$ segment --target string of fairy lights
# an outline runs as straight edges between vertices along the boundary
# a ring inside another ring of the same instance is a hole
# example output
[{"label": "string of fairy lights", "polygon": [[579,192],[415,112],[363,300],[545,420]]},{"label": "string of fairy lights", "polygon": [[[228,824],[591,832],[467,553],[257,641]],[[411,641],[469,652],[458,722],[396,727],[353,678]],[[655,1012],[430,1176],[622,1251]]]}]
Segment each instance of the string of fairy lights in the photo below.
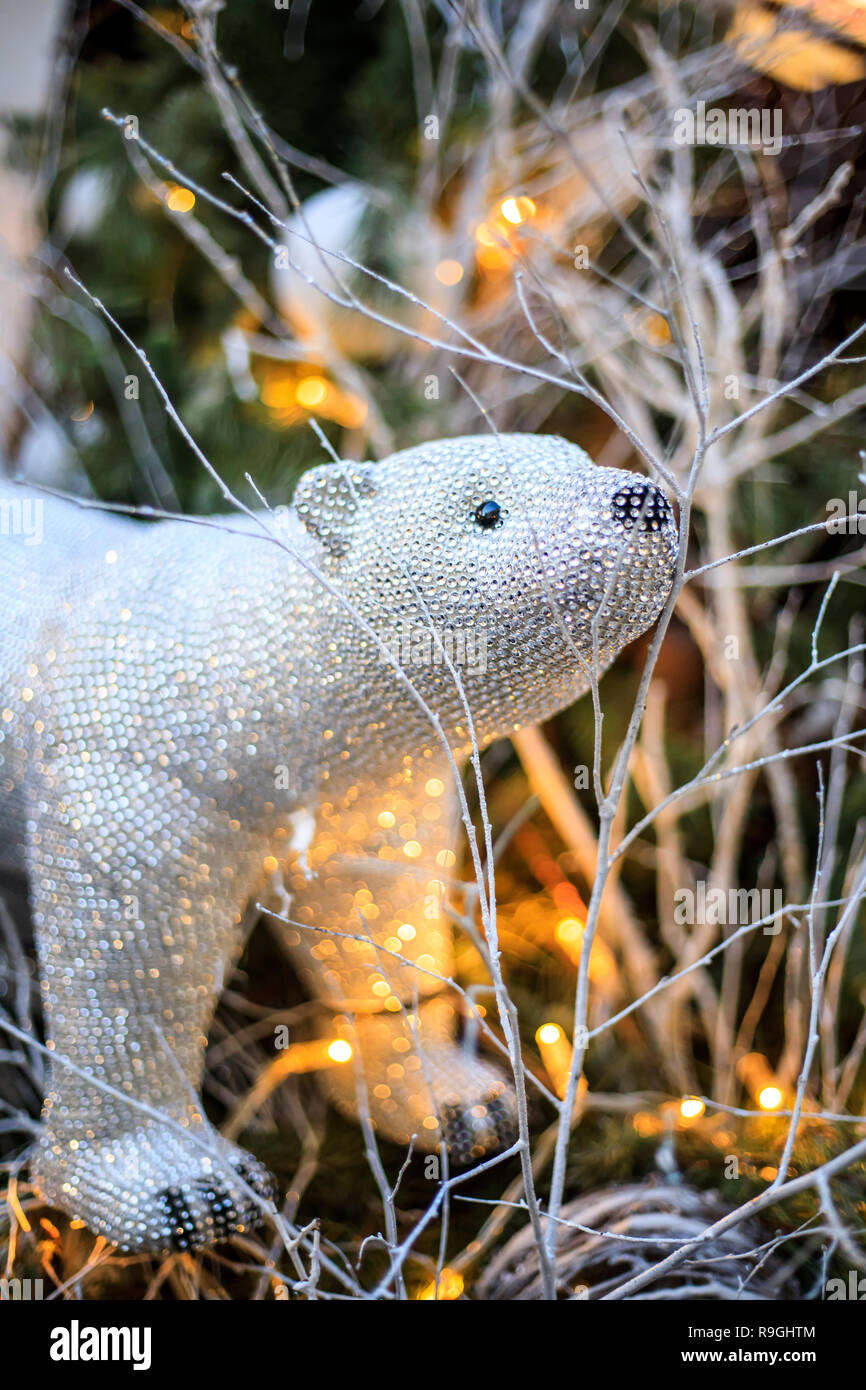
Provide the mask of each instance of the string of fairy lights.
[{"label": "string of fairy lights", "polygon": [[[258,393],[270,421],[276,428],[287,429],[313,415],[348,429],[360,429],[368,416],[368,404],[363,398],[339,385],[327,373],[317,358],[309,361],[267,362],[261,366]],[[494,274],[509,269],[520,250],[518,230],[537,216],[536,201],[524,195],[509,195],[501,200],[489,217],[474,224],[470,230],[473,247],[470,265],[454,257],[445,257],[436,263],[433,273],[438,284],[446,288],[457,286],[464,278],[468,269]],[[190,188],[171,182],[163,185],[161,195],[167,209],[177,217],[190,216],[196,207],[196,193]],[[304,323],[302,314],[292,325],[299,339],[312,339],[317,335],[318,325]],[[242,310],[238,325],[254,328]]]}]

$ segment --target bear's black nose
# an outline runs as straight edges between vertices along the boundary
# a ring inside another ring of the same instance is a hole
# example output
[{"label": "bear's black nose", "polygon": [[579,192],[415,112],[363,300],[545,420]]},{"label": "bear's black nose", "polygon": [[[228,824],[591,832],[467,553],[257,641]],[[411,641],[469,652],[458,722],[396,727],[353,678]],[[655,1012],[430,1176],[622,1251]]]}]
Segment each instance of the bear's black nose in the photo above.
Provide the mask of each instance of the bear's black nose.
[{"label": "bear's black nose", "polygon": [[630,531],[638,522],[643,530],[659,531],[666,527],[670,518],[670,506],[664,494],[651,483],[640,482],[628,484],[615,493],[611,500],[613,518]]}]

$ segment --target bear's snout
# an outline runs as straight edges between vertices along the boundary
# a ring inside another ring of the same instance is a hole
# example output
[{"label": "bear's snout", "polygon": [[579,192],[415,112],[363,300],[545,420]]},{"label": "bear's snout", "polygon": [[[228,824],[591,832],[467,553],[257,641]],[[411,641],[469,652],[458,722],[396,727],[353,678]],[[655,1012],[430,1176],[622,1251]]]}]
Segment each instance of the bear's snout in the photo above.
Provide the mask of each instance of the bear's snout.
[{"label": "bear's snout", "polygon": [[614,519],[628,531],[638,524],[642,530],[661,531],[668,526],[672,510],[664,493],[652,483],[641,481],[628,484],[617,491],[610,500]]}]

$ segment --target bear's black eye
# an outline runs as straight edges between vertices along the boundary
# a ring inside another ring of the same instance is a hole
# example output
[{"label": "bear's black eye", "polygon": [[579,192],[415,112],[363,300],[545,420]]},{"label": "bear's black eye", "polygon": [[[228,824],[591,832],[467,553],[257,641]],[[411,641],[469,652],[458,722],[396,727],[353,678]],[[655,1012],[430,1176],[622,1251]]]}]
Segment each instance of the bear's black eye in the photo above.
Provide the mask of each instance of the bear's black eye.
[{"label": "bear's black eye", "polygon": [[494,528],[502,519],[502,508],[495,500],[489,499],[482,502],[476,509],[474,514],[475,520],[479,525],[485,528]]}]

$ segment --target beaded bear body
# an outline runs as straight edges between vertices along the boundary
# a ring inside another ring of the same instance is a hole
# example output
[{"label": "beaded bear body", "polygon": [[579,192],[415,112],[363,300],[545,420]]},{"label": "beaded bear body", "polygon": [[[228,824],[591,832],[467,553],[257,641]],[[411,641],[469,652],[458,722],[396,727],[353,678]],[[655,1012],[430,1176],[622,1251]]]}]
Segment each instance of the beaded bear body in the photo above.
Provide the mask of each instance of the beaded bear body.
[{"label": "beaded bear body", "polygon": [[197,1095],[208,1028],[225,980],[242,947],[248,905],[279,881],[288,944],[301,978],[321,1003],[321,1035],[351,1038],[354,1063],[322,1073],[332,1100],[357,1115],[359,1086],[380,1134],[424,1149],[446,1142],[457,1161],[483,1155],[509,1139],[513,1125],[513,1093],[499,1069],[457,1044],[451,929],[443,905],[457,849],[457,768],[471,749],[564,708],[658,615],[669,590],[677,546],[673,520],[664,495],[635,474],[596,467],[579,448],[554,437],[513,435],[447,440],[406,450],[376,464],[327,464],[304,475],[291,506],[256,516],[146,524],[6,486],[0,510],[13,523],[27,503],[32,525],[5,524],[0,539],[0,585],[5,613],[0,645],[0,857],[28,873],[52,1063],[32,1176],[46,1197],[126,1249],[184,1249],[211,1242],[252,1222],[272,1188],[266,1169],[211,1128]]}]

